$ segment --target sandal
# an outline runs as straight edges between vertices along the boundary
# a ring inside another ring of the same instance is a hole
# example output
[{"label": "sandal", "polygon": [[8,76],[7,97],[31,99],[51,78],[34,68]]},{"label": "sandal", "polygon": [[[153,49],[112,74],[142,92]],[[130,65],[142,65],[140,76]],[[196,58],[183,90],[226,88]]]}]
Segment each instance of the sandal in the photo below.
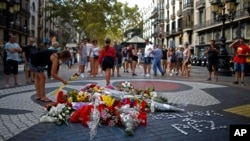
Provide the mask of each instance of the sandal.
[{"label": "sandal", "polygon": [[45,102],[51,102],[53,101],[47,98],[45,99],[41,99],[38,101]]},{"label": "sandal", "polygon": [[36,98],[37,101],[41,100],[41,98]]}]

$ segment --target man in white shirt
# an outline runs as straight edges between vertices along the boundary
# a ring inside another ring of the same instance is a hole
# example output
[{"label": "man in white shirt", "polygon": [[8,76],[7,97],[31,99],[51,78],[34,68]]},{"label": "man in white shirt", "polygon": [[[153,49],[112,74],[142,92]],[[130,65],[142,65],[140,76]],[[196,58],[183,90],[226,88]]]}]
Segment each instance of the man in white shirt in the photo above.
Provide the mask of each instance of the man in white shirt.
[{"label": "man in white shirt", "polygon": [[144,52],[144,76],[149,77],[150,75],[152,60],[152,54],[151,54],[154,49],[152,44],[150,44],[148,39],[146,39],[146,46]]}]

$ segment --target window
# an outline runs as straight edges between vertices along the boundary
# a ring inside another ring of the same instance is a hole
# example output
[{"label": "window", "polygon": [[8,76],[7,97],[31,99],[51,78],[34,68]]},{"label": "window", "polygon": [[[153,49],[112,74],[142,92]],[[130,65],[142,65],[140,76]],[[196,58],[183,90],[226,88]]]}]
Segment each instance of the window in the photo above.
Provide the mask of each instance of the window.
[{"label": "window", "polygon": [[199,13],[199,23],[204,23],[205,21],[205,19],[204,10],[200,10]]},{"label": "window", "polygon": [[32,5],[32,9],[34,13],[36,10],[35,3],[33,1]]}]

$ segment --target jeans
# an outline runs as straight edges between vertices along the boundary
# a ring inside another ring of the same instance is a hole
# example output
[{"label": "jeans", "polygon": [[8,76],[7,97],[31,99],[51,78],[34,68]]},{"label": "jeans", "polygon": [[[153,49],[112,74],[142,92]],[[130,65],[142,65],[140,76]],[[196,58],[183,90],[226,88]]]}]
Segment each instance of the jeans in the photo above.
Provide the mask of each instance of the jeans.
[{"label": "jeans", "polygon": [[157,67],[158,69],[161,73],[162,75],[163,73],[163,72],[161,64],[161,59],[159,58],[154,58],[153,67],[154,75],[157,75]]}]

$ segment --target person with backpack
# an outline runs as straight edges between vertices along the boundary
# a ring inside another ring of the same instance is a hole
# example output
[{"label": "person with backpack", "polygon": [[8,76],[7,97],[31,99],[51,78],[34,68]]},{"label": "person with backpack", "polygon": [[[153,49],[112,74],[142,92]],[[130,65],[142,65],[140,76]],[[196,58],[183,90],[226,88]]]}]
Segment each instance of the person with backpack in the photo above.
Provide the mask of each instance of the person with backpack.
[{"label": "person with backpack", "polygon": [[35,53],[37,52],[37,48],[33,45],[34,43],[34,39],[33,37],[29,37],[28,41],[28,45],[27,45],[24,47],[23,48],[22,56],[24,60],[24,67],[25,75],[26,83],[29,84],[33,82],[34,82],[35,78],[35,74],[34,73],[30,68],[29,65],[30,67],[30,56]]}]

